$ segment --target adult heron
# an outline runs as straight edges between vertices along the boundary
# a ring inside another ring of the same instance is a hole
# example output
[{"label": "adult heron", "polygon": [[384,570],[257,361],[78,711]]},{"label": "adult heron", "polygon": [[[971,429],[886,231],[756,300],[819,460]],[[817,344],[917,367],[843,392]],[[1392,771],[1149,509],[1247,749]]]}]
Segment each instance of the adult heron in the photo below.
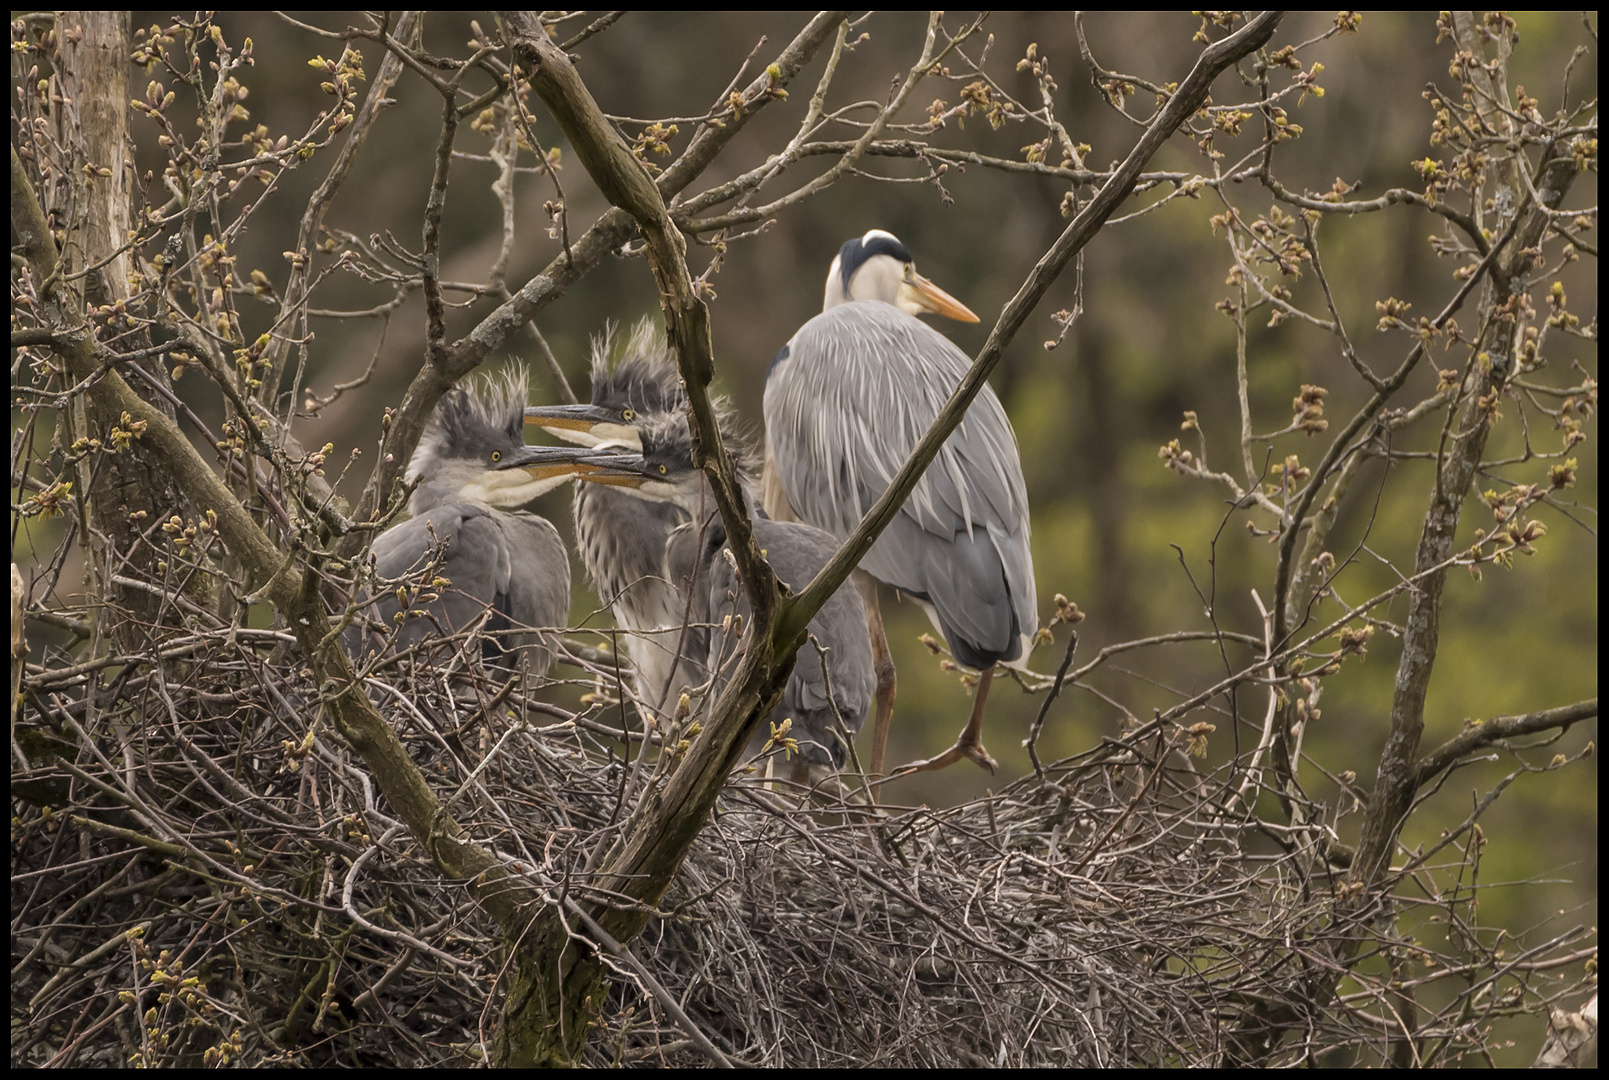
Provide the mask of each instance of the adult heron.
[{"label": "adult heron", "polygon": [[[914,316],[925,312],[976,323],[972,311],[916,272],[910,252],[892,233],[874,230],[843,244],[826,277],[823,311],[801,327],[770,364],[763,395],[766,424],[765,508],[774,518],[795,517],[845,540],[890,483],[971,365],[956,345]],[[986,384],[898,513],[862,561],[861,570],[921,603],[960,664],[980,671],[972,712],[955,745],[941,755],[903,767],[898,773],[942,768],[965,756],[991,771],[996,764],[980,740],[984,705],[996,664],[1024,665],[1037,622],[1026,491],[1014,432],[996,395]],[[880,698],[874,731],[871,769],[880,775],[893,687],[892,665],[879,653]],[[875,637],[882,635],[873,585],[867,592]]]},{"label": "adult heron", "polygon": [[[703,642],[689,640],[687,599],[663,570],[665,546],[673,531],[691,518],[676,502],[648,500],[614,486],[579,483],[573,496],[576,537],[583,564],[603,601],[611,606],[621,627],[628,632],[625,645],[632,662],[638,704],[662,719],[675,707],[682,686],[697,686],[705,680]],[[682,411],[686,396],[673,358],[653,322],[645,319],[634,328],[617,355],[609,334],[593,343],[591,404],[532,407],[524,409],[525,422],[571,442],[590,447],[613,446],[635,451],[641,448],[636,426],[648,418]]]},{"label": "adult heron", "polygon": [[[722,553],[728,539],[702,471],[693,464],[690,433],[684,416],[672,413],[640,419],[640,454],[593,458],[597,467],[579,475],[591,485],[609,485],[644,500],[670,503],[681,508],[690,520],[671,535],[664,551],[665,577],[681,583],[685,594],[691,598],[692,621],[707,628],[707,668],[719,683],[730,669],[741,627],[748,626],[750,607],[732,562]],[[861,729],[874,700],[875,673],[864,605],[858,590],[842,587],[822,606],[807,628],[817,647],[803,646],[780,699],[767,719],[774,728],[791,718],[790,736],[799,746],[793,779],[805,781],[810,767],[841,769],[848,756],[848,743]],[[775,521],[753,516],[754,537],[779,580],[793,588],[804,588],[830,559],[839,545],[829,534],[803,523]]]},{"label": "adult heron", "polygon": [[545,674],[552,660],[551,630],[568,622],[570,573],[566,549],[547,519],[518,508],[587,469],[588,451],[527,446],[523,443],[524,372],[513,368],[501,379],[447,391],[427,424],[404,477],[416,486],[409,503],[411,517],[382,533],[372,544],[376,576],[399,584],[378,594],[374,608],[382,629],[349,631],[344,641],[355,656],[377,642],[390,649],[409,648],[434,635],[459,634],[484,620],[483,659],[494,662],[522,661],[531,676]]}]

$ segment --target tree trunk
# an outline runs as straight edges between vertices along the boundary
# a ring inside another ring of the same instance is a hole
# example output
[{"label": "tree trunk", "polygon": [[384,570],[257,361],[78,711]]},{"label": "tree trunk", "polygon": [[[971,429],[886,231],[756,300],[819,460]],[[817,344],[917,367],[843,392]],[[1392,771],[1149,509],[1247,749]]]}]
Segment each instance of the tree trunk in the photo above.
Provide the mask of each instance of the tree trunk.
[{"label": "tree trunk", "polygon": [[[130,170],[128,115],[132,15],[127,11],[62,11],[56,17],[61,95],[55,104],[56,134],[74,167],[56,180],[73,191],[57,190],[56,208],[83,208],[70,216],[83,224],[63,248],[65,272],[75,274],[89,270],[82,280],[83,315],[128,301],[132,253],[118,251],[131,235]],[[85,519],[83,525],[96,592],[109,607],[109,618],[97,624],[109,628],[115,646],[126,653],[143,647],[147,629],[169,617],[172,610],[158,595],[117,585],[125,561],[144,562],[155,557],[143,538],[171,515],[189,516],[172,474],[139,438],[120,451],[89,455],[79,469]],[[109,452],[114,444],[110,433],[123,417],[107,412],[93,395],[74,399],[83,406],[70,412],[73,438],[98,439]],[[149,334],[128,324],[126,315],[113,315],[110,328],[124,349],[140,349],[150,345]],[[136,392],[171,418],[176,414],[166,398],[136,375],[128,380]],[[165,388],[170,384],[160,357],[140,362],[140,368]],[[196,584],[211,584],[198,575]]]}]

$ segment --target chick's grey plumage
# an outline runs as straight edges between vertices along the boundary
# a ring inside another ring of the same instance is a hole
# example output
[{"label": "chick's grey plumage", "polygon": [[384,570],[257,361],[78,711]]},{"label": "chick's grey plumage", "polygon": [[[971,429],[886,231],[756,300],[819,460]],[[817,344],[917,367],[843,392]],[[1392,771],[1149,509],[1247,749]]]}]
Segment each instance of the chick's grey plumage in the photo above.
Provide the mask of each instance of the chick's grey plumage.
[{"label": "chick's grey plumage", "polygon": [[659,713],[673,704],[682,685],[696,685],[700,680],[677,661],[678,632],[686,611],[683,596],[663,574],[664,543],[672,531],[687,521],[686,515],[670,504],[649,503],[597,485],[579,485],[574,502],[577,545],[583,564],[602,601],[610,605],[621,628],[628,631],[624,643],[634,669],[633,680],[641,704]]},{"label": "chick's grey plumage", "polygon": [[[768,717],[769,724],[779,726],[786,717],[794,720],[790,736],[798,742],[802,759],[812,765],[842,769],[849,750],[838,730],[838,717],[851,740],[858,734],[872,705],[876,681],[863,601],[858,590],[846,584],[833,595],[809,624],[809,634],[825,652],[825,656],[808,640],[797,653],[794,669],[779,701]],[[823,530],[795,522],[778,522],[755,516],[752,521],[755,538],[780,582],[801,591],[829,561],[839,544]],[[719,630],[726,614],[742,615],[742,626],[748,626],[750,607],[733,565],[722,554],[727,538],[717,516],[713,522],[705,562],[708,580],[706,621],[711,624],[709,662],[711,669],[719,671],[739,646],[737,634]]]},{"label": "chick's grey plumage", "polygon": [[[724,550],[727,537],[701,471],[692,465],[690,435],[684,418],[673,413],[646,419],[641,434],[643,468],[653,474],[663,465],[665,472],[637,490],[640,498],[673,500],[690,518],[671,538],[665,550],[665,577],[680,582],[692,597],[693,622],[706,627],[708,669],[719,676],[730,672],[729,661],[741,644],[733,626],[748,626],[750,607],[733,565]],[[863,600],[855,588],[846,585],[833,594],[808,625],[809,633],[825,652],[825,657],[808,641],[800,650],[792,674],[768,720],[774,726],[791,717],[790,737],[798,741],[801,759],[808,764],[841,768],[847,758],[847,746],[838,731],[839,719],[851,740],[859,732],[872,705],[876,682]],[[757,515],[747,488],[755,539],[781,582],[802,590],[831,558],[838,545],[825,531],[801,523],[772,521]],[[741,623],[726,621],[728,615],[743,615]]]},{"label": "chick's grey plumage", "polygon": [[[910,255],[894,237],[876,231],[845,245],[827,282],[826,309],[799,329],[768,370],[764,399],[770,464],[794,515],[843,540],[890,483],[971,365],[951,341],[895,304],[895,264],[909,265]],[[860,564],[866,572],[923,603],[960,664],[979,669],[1025,660],[1037,621],[1026,490],[1015,435],[996,394],[986,384],[902,508]]]},{"label": "chick's grey plumage", "polygon": [[[408,648],[431,636],[461,632],[487,616],[483,655],[489,660],[517,660],[521,655],[530,674],[545,674],[553,658],[549,635],[536,629],[564,626],[569,612],[570,573],[566,549],[553,525],[537,514],[497,506],[522,497],[524,489],[486,486],[483,479],[501,460],[523,446],[524,374],[517,370],[471,389],[454,389],[443,396],[410,462],[407,478],[419,483],[410,501],[411,517],[378,536],[372,547],[377,577],[384,580],[409,579],[440,596],[419,608],[425,614],[394,621],[400,607],[395,588],[379,590],[373,613],[387,631],[396,627],[394,648]],[[358,631],[344,639],[354,655],[386,639]],[[451,582],[438,591],[423,574],[440,551],[442,560],[434,574]],[[530,488],[526,499],[540,492]]]}]

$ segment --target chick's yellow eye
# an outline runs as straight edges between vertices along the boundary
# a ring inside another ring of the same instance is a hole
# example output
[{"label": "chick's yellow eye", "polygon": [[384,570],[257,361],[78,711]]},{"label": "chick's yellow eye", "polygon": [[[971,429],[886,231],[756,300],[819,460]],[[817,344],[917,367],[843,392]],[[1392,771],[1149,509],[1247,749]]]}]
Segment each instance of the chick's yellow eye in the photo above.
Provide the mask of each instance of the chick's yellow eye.
[{"label": "chick's yellow eye", "polygon": [[636,415],[633,409],[627,408],[622,411],[622,419],[628,422],[634,420]]},{"label": "chick's yellow eye", "polygon": [[491,461],[495,463],[500,461],[502,457],[501,452],[493,451],[490,456]]},{"label": "chick's yellow eye", "polygon": [[659,465],[658,470],[661,475],[665,475],[668,471],[666,465]]}]

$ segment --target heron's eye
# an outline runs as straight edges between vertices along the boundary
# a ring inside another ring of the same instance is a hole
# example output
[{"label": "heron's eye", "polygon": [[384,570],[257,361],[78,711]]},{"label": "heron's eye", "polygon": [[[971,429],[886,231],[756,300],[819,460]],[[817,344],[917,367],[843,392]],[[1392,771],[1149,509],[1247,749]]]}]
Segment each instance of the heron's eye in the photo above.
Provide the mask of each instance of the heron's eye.
[{"label": "heron's eye", "polygon": [[662,464],[658,466],[658,470],[661,475],[664,475],[668,473],[668,468]]},{"label": "heron's eye", "polygon": [[621,415],[623,420],[629,422],[635,419],[636,415],[633,409],[628,408],[623,410]]},{"label": "heron's eye", "polygon": [[501,452],[493,451],[490,456],[491,461],[495,463],[500,461],[502,457]]}]

